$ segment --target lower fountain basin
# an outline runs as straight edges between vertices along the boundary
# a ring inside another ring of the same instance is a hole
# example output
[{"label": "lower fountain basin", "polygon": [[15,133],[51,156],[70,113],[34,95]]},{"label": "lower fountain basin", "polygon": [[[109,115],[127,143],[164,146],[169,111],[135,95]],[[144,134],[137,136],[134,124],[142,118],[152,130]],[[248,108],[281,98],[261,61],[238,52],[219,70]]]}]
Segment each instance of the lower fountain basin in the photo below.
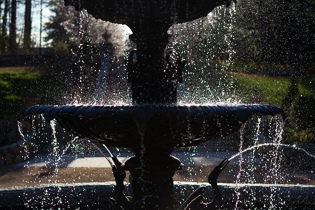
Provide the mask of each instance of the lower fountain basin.
[{"label": "lower fountain basin", "polygon": [[[58,184],[48,185],[40,185],[36,187],[26,187],[0,188],[0,207],[10,209],[18,209],[43,208],[48,209],[65,208],[78,209],[76,208],[91,209],[109,209],[108,199],[114,192],[115,182],[107,182],[105,183],[92,183],[68,184],[62,185]],[[251,203],[251,207],[261,209],[265,209],[273,205],[273,208],[297,210],[304,209],[315,209],[315,199],[313,199],[315,190],[314,185],[292,185],[288,184],[284,185],[256,184],[244,184],[237,186],[234,184],[220,183],[220,189],[223,195],[224,209],[235,209],[236,197],[235,189],[237,188],[241,192],[240,199],[247,199],[253,196],[249,193],[253,193],[258,198],[273,196],[275,200],[257,199]],[[174,182],[174,194],[178,200],[186,199],[192,192],[200,187],[208,187],[204,194],[210,200],[214,198],[211,192],[211,187],[206,183],[178,183]],[[126,195],[132,195],[130,185],[126,185]],[[245,209],[250,206],[243,206],[239,205],[239,207]],[[274,192],[276,188],[277,193]]]},{"label": "lower fountain basin", "polygon": [[124,147],[129,149],[137,155],[144,148],[148,151],[161,153],[161,151],[170,154],[176,148],[196,145],[218,137],[223,137],[238,131],[244,123],[254,115],[269,115],[284,114],[283,110],[277,106],[269,105],[248,105],[226,106],[189,106],[155,105],[144,105],[140,106],[32,106],[24,108],[20,112],[20,116],[24,116],[38,114],[43,114],[47,120],[56,119],[62,127],[76,135],[88,138],[113,147]]}]

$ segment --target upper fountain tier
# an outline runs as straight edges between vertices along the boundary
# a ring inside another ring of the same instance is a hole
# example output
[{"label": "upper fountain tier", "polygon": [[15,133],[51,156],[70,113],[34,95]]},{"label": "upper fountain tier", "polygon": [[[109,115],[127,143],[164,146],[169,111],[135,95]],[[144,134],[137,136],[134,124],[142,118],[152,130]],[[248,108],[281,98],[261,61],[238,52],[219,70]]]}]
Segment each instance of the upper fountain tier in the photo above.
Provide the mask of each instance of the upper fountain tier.
[{"label": "upper fountain tier", "polygon": [[215,7],[223,5],[229,6],[229,5],[232,0],[184,0],[186,1],[178,0],[139,0],[135,1],[125,0],[65,0],[65,5],[72,5],[78,10],[85,9],[96,18],[98,18],[115,23],[124,24],[130,26],[134,24],[134,21],[140,20],[155,19],[164,20],[166,25],[170,26],[175,23],[180,23],[194,20],[205,16],[212,11]]},{"label": "upper fountain tier", "polygon": [[97,18],[115,23],[125,24],[133,31],[132,41],[137,44],[137,48],[136,52],[137,58],[137,62],[133,62],[132,57],[129,57],[126,62],[128,73],[128,80],[131,84],[133,102],[136,104],[176,104],[176,91],[177,85],[181,80],[182,70],[186,64],[180,59],[180,55],[176,56],[176,65],[167,64],[168,57],[165,54],[165,48],[169,42],[169,37],[167,33],[169,27],[175,23],[187,22],[205,16],[216,7],[224,4],[228,6],[232,0],[187,0],[183,1],[179,0],[137,0],[133,1],[127,0],[65,0],[65,6],[70,5],[74,6],[76,10],[86,9],[88,13]]}]

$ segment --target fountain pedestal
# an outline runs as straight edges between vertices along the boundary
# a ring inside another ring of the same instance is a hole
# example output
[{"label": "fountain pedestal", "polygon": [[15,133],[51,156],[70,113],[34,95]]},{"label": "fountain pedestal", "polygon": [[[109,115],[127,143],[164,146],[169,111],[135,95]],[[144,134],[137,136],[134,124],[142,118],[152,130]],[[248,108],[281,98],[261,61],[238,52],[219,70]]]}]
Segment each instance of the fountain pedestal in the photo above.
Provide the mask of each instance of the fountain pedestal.
[{"label": "fountain pedestal", "polygon": [[[137,48],[136,52],[137,56],[137,63],[127,64],[128,75],[128,79],[131,84],[132,94],[132,99],[134,104],[155,104],[176,103],[176,99],[171,98],[171,93],[176,91],[176,86],[171,90],[167,89],[167,81],[170,77],[168,75],[176,75],[176,69],[166,70],[164,56],[164,49],[168,42],[168,36],[166,33],[167,29],[158,20],[153,23],[143,26],[148,21],[143,23],[137,22],[131,26],[134,32],[131,39],[137,44]],[[178,82],[178,78],[175,76],[174,81]],[[139,25],[142,25],[142,31],[139,29]]]},{"label": "fountain pedestal", "polygon": [[161,209],[170,210],[174,209],[173,181],[173,176],[176,171],[181,169],[183,165],[180,162],[177,158],[170,156],[163,157],[159,156],[144,157],[140,157],[134,156],[126,161],[123,167],[125,170],[130,171],[131,176],[130,178],[131,184],[133,191],[133,209]]}]

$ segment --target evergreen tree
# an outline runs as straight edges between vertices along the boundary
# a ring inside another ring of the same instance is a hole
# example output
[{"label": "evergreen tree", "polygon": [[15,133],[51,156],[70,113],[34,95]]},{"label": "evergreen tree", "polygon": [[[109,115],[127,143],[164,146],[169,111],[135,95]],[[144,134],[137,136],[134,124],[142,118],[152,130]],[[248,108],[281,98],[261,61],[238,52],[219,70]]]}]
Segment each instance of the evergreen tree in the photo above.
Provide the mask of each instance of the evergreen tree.
[{"label": "evergreen tree", "polygon": [[126,44],[124,40],[123,29],[120,25],[111,23],[106,21],[95,18],[84,10],[79,12],[74,9],[74,7],[66,6],[65,8],[63,0],[51,0],[48,4],[52,7],[52,11],[56,14],[54,16],[50,17],[50,21],[47,23],[45,28],[47,31],[48,36],[44,39],[51,42],[53,46],[62,46],[64,45],[71,46],[72,49],[82,46],[87,45],[91,46],[96,44],[102,41],[102,35],[106,30],[112,35],[111,40],[116,47],[116,54],[122,55]]},{"label": "evergreen tree", "polygon": [[69,43],[69,36],[63,25],[63,21],[64,23],[68,17],[68,13],[67,8],[62,6],[62,1],[58,0],[52,0],[49,2],[49,6],[53,9],[51,9],[54,14],[50,17],[48,22],[46,23],[45,24],[44,30],[46,30],[47,34],[47,36],[43,39],[47,42],[51,42],[51,44],[54,48],[58,48],[62,51],[67,51]]},{"label": "evergreen tree", "polygon": [[236,6],[235,25],[237,35],[234,43],[237,59],[245,62],[254,61],[259,63],[299,65],[307,66],[314,65],[314,61],[311,60],[314,55],[314,31],[315,27],[314,18],[314,1],[308,0],[304,1],[298,0],[291,0],[290,2],[283,0],[240,0]]}]

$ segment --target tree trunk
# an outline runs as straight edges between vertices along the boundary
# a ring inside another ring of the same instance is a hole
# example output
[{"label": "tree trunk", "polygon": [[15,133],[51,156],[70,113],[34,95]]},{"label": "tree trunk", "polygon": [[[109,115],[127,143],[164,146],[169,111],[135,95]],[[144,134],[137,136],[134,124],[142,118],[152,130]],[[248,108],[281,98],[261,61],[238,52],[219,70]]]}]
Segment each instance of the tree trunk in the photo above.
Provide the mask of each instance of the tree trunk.
[{"label": "tree trunk", "polygon": [[39,53],[41,54],[42,49],[41,51],[42,45],[42,19],[43,5],[43,0],[41,0],[40,5],[40,41],[39,39],[40,43],[40,52]]},{"label": "tree trunk", "polygon": [[12,3],[11,12],[11,19],[10,28],[9,45],[10,49],[9,49],[11,53],[17,53],[16,36],[16,8],[17,4],[16,0],[12,0],[11,5]]},{"label": "tree trunk", "polygon": [[6,36],[6,32],[7,32],[6,28],[7,20],[7,15],[9,7],[9,0],[5,0],[4,9],[4,13],[2,17],[2,36]]},{"label": "tree trunk", "polygon": [[1,18],[2,10],[2,6],[3,0],[0,0],[0,16]]},{"label": "tree trunk", "polygon": [[5,0],[4,8],[4,12],[2,18],[2,27],[1,31],[0,46],[0,52],[3,53],[4,53],[6,47],[7,41],[7,26],[6,28],[7,22],[7,16],[9,9],[9,0]]},{"label": "tree trunk", "polygon": [[30,50],[31,38],[31,0],[25,0],[25,21],[24,38],[24,51],[26,52]]}]

